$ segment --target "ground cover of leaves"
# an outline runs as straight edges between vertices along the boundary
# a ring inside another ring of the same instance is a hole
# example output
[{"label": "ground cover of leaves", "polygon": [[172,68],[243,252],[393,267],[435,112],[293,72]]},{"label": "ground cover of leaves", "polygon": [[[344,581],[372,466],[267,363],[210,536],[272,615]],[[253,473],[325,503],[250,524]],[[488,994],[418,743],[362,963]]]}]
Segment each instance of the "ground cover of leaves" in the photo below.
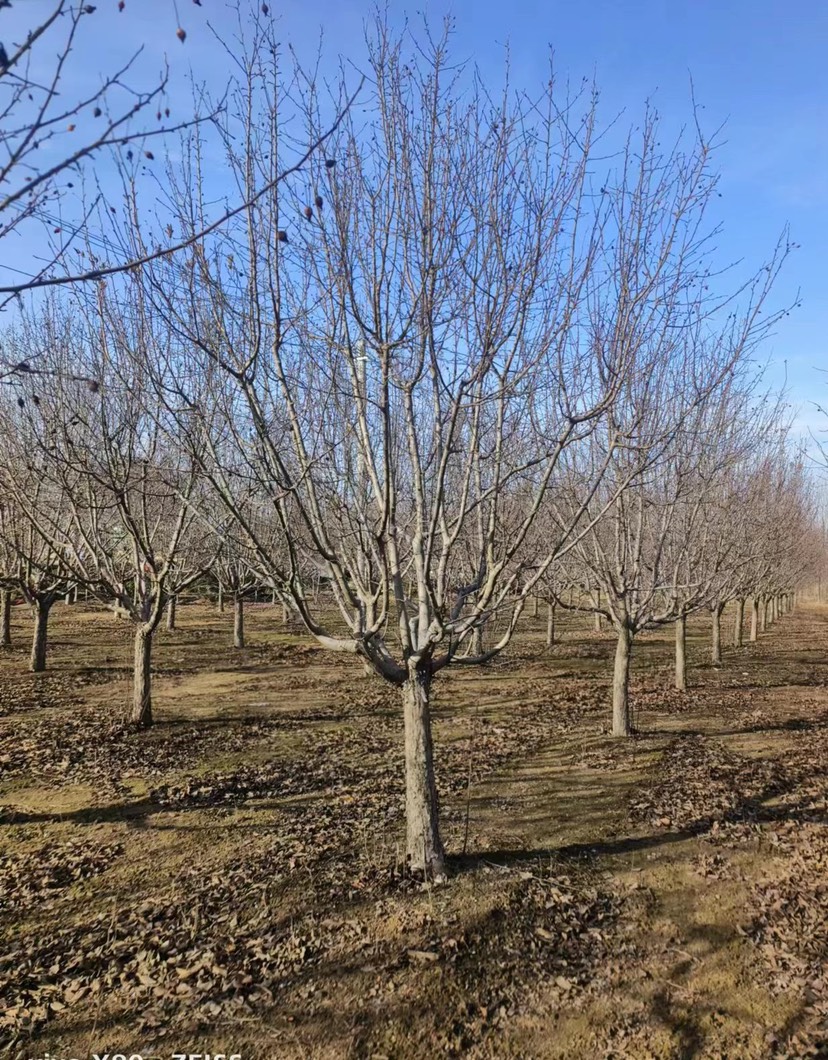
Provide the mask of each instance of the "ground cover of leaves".
[{"label": "ground cover of leaves", "polygon": [[572,620],[552,653],[543,648],[544,619],[529,622],[513,653],[490,667],[451,674],[439,682],[435,725],[439,788],[452,871],[446,883],[432,887],[407,876],[400,851],[404,807],[398,693],[277,626],[272,609],[250,609],[250,649],[231,651],[224,619],[201,608],[179,609],[181,627],[159,643],[158,728],[142,735],[123,723],[129,641],[122,624],[69,609],[57,613],[52,672],[29,676],[21,649],[0,658],[0,1037],[10,1056],[166,1051],[197,1040],[253,1059],[279,1057],[813,1056],[828,1055],[826,770],[828,766],[828,613],[813,608],[784,619],[756,645],[728,653],[723,669],[706,666],[705,627],[697,623],[690,649],[693,688],[684,695],[670,689],[669,638],[645,640],[633,687],[641,736],[622,744],[607,736],[610,638]]}]

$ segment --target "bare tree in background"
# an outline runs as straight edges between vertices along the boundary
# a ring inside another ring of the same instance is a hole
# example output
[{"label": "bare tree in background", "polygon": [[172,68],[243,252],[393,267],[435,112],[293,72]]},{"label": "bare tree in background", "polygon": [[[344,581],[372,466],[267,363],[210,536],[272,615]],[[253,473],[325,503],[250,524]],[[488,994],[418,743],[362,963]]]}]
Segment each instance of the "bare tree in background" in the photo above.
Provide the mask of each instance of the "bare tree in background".
[{"label": "bare tree in background", "polygon": [[[32,465],[24,455],[18,458],[6,449],[0,462],[0,488],[6,498],[0,508],[0,536],[2,551],[6,560],[4,586],[20,592],[28,605],[34,620],[30,666],[33,672],[43,672],[47,666],[48,624],[52,608],[57,600],[64,596],[72,583],[71,573],[64,562],[61,552],[39,534],[28,516],[30,511],[47,512],[50,518],[67,530],[69,522],[67,512],[39,476],[31,473]],[[9,414],[13,410],[0,410],[0,430],[10,439],[19,433],[19,418]],[[15,504],[15,496],[10,487],[10,472],[13,467],[18,481],[26,481],[27,506]],[[13,413],[21,412],[16,404]]]},{"label": "bare tree in background", "polygon": [[14,594],[18,589],[16,575],[18,568],[18,557],[14,546],[15,536],[12,530],[15,520],[15,508],[10,497],[0,497],[0,648],[8,648],[12,646],[11,624],[11,612]]},{"label": "bare tree in background", "polygon": [[[718,597],[723,570],[731,557],[733,541],[720,535],[724,482],[750,443],[751,378],[739,370],[754,339],[756,305],[766,296],[763,282],[744,316],[732,318],[723,334],[707,339],[698,327],[677,328],[678,344],[657,342],[646,373],[630,377],[621,398],[613,407],[614,430],[625,442],[614,446],[611,470],[591,503],[600,503],[603,491],[615,489],[610,516],[595,523],[578,541],[569,560],[589,584],[601,588],[603,613],[611,623],[618,637],[613,684],[613,734],[627,737],[634,731],[629,696],[629,666],[634,639],[639,632],[677,620],[677,684],[684,687],[684,622],[689,612]],[[596,431],[590,440],[602,456],[606,440]],[[573,497],[578,498],[577,472],[571,477]]]},{"label": "bare tree in background", "polygon": [[[152,723],[151,660],[153,638],[167,601],[198,578],[210,561],[194,531],[199,475],[196,463],[164,432],[153,392],[146,384],[146,359],[156,357],[167,338],[141,310],[141,303],[113,302],[102,281],[87,302],[68,305],[55,301],[28,319],[12,341],[15,349],[32,351],[50,374],[50,385],[40,396],[32,391],[22,401],[15,438],[20,452],[0,468],[4,487],[27,518],[27,534],[44,549],[58,557],[66,574],[49,593],[48,600],[56,600],[67,577],[129,616],[135,627],[134,679],[131,721],[141,728]],[[74,376],[80,366],[83,377],[97,380],[91,388]]]}]

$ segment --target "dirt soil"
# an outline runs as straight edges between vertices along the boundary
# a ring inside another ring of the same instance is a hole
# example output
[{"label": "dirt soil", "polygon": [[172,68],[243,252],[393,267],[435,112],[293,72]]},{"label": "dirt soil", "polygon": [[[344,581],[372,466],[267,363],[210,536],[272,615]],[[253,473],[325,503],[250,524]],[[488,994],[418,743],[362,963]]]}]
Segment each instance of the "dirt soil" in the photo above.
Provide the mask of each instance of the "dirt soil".
[{"label": "dirt soil", "polygon": [[811,604],[778,621],[755,645],[726,649],[722,668],[708,665],[709,619],[690,622],[690,690],[672,691],[670,630],[649,635],[636,645],[632,685],[640,735],[622,742],[608,735],[612,637],[573,617],[559,622],[560,642],[549,652],[543,645],[544,616],[529,617],[509,654],[487,667],[452,671],[436,681],[435,736],[444,833],[452,870],[447,883],[430,887],[406,877],[402,860],[403,793],[399,694],[347,657],[325,653],[300,632],[283,629],[280,609],[262,605],[247,609],[248,649],[232,649],[232,616],[194,603],[179,607],[177,631],[158,631],[154,729],[138,734],[123,723],[129,696],[130,628],[107,613],[81,606],[55,606],[48,672],[27,673],[29,617],[15,607],[13,648],[0,657],[0,1056],[82,1058],[107,1052],[169,1058],[177,1052],[239,1053],[246,1060],[330,1058],[743,1058],[828,1056],[828,610]]}]

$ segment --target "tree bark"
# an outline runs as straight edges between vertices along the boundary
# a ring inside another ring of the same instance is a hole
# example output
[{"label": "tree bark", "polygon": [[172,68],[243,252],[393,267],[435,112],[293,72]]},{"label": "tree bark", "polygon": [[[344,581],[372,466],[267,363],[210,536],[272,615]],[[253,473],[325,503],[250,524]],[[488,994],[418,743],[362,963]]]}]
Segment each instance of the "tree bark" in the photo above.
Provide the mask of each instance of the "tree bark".
[{"label": "tree bark", "polygon": [[760,632],[766,632],[768,624],[768,600],[764,598],[760,601],[759,624],[759,628]]},{"label": "tree bark", "polygon": [[224,613],[225,608],[224,603],[223,585],[220,582],[218,585],[217,606],[219,613]]},{"label": "tree bark", "polygon": [[32,646],[30,665],[32,672],[43,672],[46,668],[48,620],[52,604],[54,599],[40,599],[35,602],[35,622]]},{"label": "tree bark", "polygon": [[167,611],[167,617],[166,628],[171,631],[176,629],[176,597],[172,596],[169,601]]},{"label": "tree bark", "polygon": [[629,699],[629,672],[633,635],[628,626],[619,631],[615,658],[613,682],[613,735],[619,737],[629,737],[632,733],[632,723]]},{"label": "tree bark", "polygon": [[66,606],[71,606],[74,602],[73,595],[75,590],[71,588],[66,591],[64,598],[64,602]]},{"label": "tree bark", "polygon": [[742,647],[743,643],[745,598],[739,598],[736,602],[736,611],[734,629],[734,640],[733,642],[735,647]]},{"label": "tree bark", "polygon": [[482,625],[477,625],[473,631],[470,653],[472,657],[478,656],[482,655],[484,650],[483,633],[483,629]]},{"label": "tree bark", "polygon": [[236,596],[234,600],[234,648],[241,649],[245,647],[244,618],[244,601],[242,596]]},{"label": "tree bark", "polygon": [[602,616],[599,612],[595,612],[594,617],[594,628],[595,632],[602,632]]},{"label": "tree bark", "polygon": [[533,618],[537,619],[539,612],[539,600],[537,596],[533,596],[533,609],[532,614]]},{"label": "tree bark", "polygon": [[722,661],[721,638],[721,618],[723,607],[722,603],[717,603],[712,609],[712,659],[713,665],[721,665]]},{"label": "tree bark", "polygon": [[134,649],[133,703],[131,722],[140,728],[149,728],[152,724],[151,679],[151,658],[153,631],[148,629],[145,625],[140,625],[136,631]]},{"label": "tree bark", "polygon": [[556,610],[554,604],[548,602],[547,609],[547,622],[546,645],[549,649],[555,642],[555,624]]},{"label": "tree bark", "polygon": [[685,691],[687,686],[686,673],[686,616],[682,615],[676,620],[675,627],[675,688],[680,691]]},{"label": "tree bark", "polygon": [[442,876],[445,871],[445,854],[439,832],[439,811],[434,770],[430,709],[431,674],[424,669],[410,668],[408,677],[402,687],[405,745],[407,855],[409,868],[430,878]]},{"label": "tree bark", "polygon": [[754,596],[751,601],[751,617],[750,642],[756,642],[758,635],[759,613],[759,600]]},{"label": "tree bark", "polygon": [[282,624],[286,626],[289,624],[290,615],[288,605],[284,599],[282,602]]},{"label": "tree bark", "polygon": [[12,643],[11,636],[11,590],[0,590],[0,647],[10,647]]}]

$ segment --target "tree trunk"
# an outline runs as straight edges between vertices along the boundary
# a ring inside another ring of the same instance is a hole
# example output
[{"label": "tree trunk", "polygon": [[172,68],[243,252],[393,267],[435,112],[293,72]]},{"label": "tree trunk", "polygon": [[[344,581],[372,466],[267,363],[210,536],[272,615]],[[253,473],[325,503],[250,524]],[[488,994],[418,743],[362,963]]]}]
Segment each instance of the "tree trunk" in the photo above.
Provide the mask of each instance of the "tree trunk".
[{"label": "tree trunk", "polygon": [[170,599],[168,604],[166,628],[171,631],[176,629],[176,597],[172,596]]},{"label": "tree trunk", "polygon": [[687,686],[686,675],[686,616],[682,615],[676,620],[675,627],[675,688],[680,691],[685,691]]},{"label": "tree trunk", "polygon": [[66,606],[72,605],[74,601],[73,596],[74,592],[74,588],[69,588],[66,592],[64,598],[64,602]]},{"label": "tree trunk", "polygon": [[536,619],[538,618],[539,610],[539,600],[537,596],[533,596],[533,604],[532,617]]},{"label": "tree trunk", "polygon": [[284,599],[282,602],[282,624],[286,626],[289,624],[290,614],[288,604]]},{"label": "tree trunk", "polygon": [[754,596],[751,601],[751,617],[750,642],[756,642],[758,635],[759,613],[759,600]]},{"label": "tree trunk", "polygon": [[445,854],[439,832],[439,812],[434,771],[430,708],[431,675],[427,671],[411,669],[402,689],[405,743],[407,856],[410,869],[431,878],[442,876],[445,870]]},{"label": "tree trunk", "polygon": [[764,598],[760,602],[759,624],[760,632],[766,632],[768,624],[768,600]]},{"label": "tree trunk", "polygon": [[744,617],[745,601],[743,597],[736,600],[736,612],[734,628],[734,640],[733,642],[735,647],[742,647],[743,643]]},{"label": "tree trunk", "polygon": [[473,657],[482,655],[484,650],[483,633],[483,629],[482,625],[478,625],[473,630],[470,654]]},{"label": "tree trunk", "polygon": [[10,647],[12,643],[11,638],[11,590],[0,590],[0,647]]},{"label": "tree trunk", "polygon": [[217,606],[219,613],[224,613],[225,608],[224,604],[224,600],[223,587],[221,583],[218,583]]},{"label": "tree trunk", "polygon": [[33,672],[42,672],[46,669],[47,639],[48,620],[53,600],[38,600],[35,604],[35,623],[31,655],[30,667]]},{"label": "tree trunk", "polygon": [[555,642],[555,624],[556,610],[554,604],[548,603],[547,608],[547,622],[546,645],[549,649]]},{"label": "tree trunk", "polygon": [[238,649],[244,648],[245,644],[244,623],[244,599],[240,596],[236,596],[234,600],[234,647]]},{"label": "tree trunk", "polygon": [[601,632],[602,628],[602,616],[599,612],[595,612],[594,617],[594,628],[595,632]]},{"label": "tree trunk", "polygon": [[723,609],[723,604],[717,603],[712,610],[712,659],[713,665],[718,666],[722,664],[721,635],[721,617]]},{"label": "tree trunk", "polygon": [[613,725],[612,732],[614,736],[627,737],[632,734],[632,724],[629,697],[629,678],[630,660],[633,637],[632,632],[628,627],[624,627],[618,634],[618,638],[615,659],[613,682]]},{"label": "tree trunk", "polygon": [[141,624],[136,631],[134,647],[134,671],[132,723],[141,728],[149,728],[152,724],[151,681],[151,656],[153,632]]}]

